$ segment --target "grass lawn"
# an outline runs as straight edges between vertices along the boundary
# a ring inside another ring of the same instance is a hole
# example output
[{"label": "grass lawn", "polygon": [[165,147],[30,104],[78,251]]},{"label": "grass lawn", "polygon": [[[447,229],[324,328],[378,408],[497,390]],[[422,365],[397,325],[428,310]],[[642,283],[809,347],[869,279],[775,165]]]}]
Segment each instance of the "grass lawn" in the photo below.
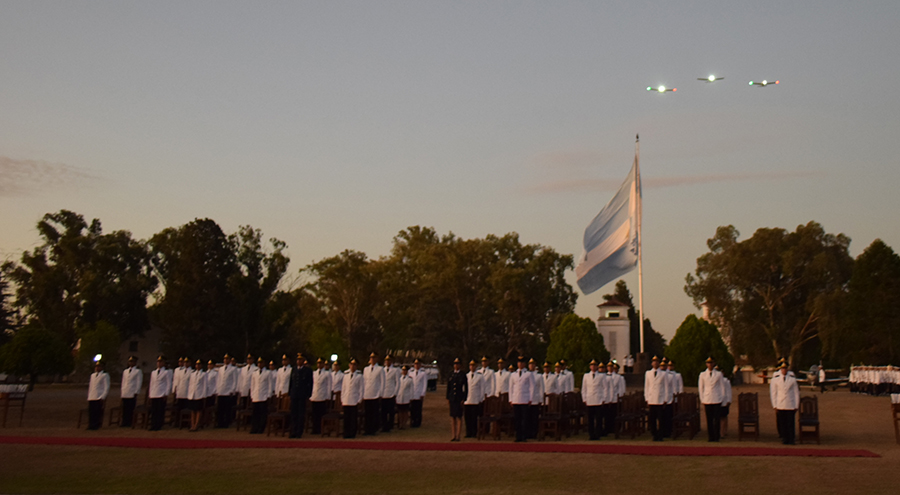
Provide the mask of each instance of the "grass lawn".
[{"label": "grass lawn", "polygon": [[[226,449],[166,450],[0,444],[0,493],[245,493],[525,493],[611,493],[622,494],[657,491],[663,494],[700,493],[796,494],[849,493],[900,493],[900,447],[894,441],[888,399],[853,395],[845,391],[819,395],[824,448],[864,448],[880,454],[882,458],[696,457],[458,452],[416,452],[286,449]],[[249,439],[245,432],[210,430],[194,433],[169,429],[158,433],[106,427],[95,433],[74,429],[78,407],[84,407],[85,387],[45,385],[29,396],[24,427],[0,430],[0,435],[79,436],[115,436],[189,438]],[[374,440],[447,441],[450,433],[442,391],[427,396],[423,428],[377,435]],[[764,432],[758,445],[779,446],[765,387],[742,387],[739,391],[759,391]],[[699,438],[669,442],[665,445],[707,445],[703,432]],[[634,440],[601,440],[608,443],[649,444],[649,434]],[[732,424],[732,434],[721,445],[738,445]],[[584,435],[563,440],[567,442],[585,442]]]}]

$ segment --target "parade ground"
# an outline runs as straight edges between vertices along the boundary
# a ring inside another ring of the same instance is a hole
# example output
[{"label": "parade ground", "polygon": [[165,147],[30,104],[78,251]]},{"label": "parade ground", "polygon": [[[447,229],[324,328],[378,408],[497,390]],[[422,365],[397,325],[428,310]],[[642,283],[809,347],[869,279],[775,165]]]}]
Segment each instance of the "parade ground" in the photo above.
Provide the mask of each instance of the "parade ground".
[{"label": "parade ground", "polygon": [[[18,413],[11,414],[6,428],[0,431],[0,493],[189,493],[210,494],[253,493],[656,493],[670,494],[693,493],[896,493],[900,482],[900,446],[895,442],[888,398],[850,394],[844,390],[818,394],[822,444],[782,446],[775,432],[775,420],[768,401],[768,388],[761,386],[735,387],[734,396],[742,392],[759,392],[762,427],[759,441],[738,441],[736,418],[732,417],[728,437],[718,444],[708,444],[704,430],[695,438],[653,443],[648,433],[635,439],[611,439],[588,443],[586,434],[562,439],[515,444],[510,440],[467,440],[451,444],[444,389],[426,395],[423,427],[350,440],[307,436],[300,440],[252,435],[244,431],[207,429],[196,433],[168,428],[158,432],[104,426],[99,432],[75,429],[79,409],[85,407],[86,386],[42,385],[28,395],[23,427],[17,427]],[[108,407],[118,404],[115,387]]]}]

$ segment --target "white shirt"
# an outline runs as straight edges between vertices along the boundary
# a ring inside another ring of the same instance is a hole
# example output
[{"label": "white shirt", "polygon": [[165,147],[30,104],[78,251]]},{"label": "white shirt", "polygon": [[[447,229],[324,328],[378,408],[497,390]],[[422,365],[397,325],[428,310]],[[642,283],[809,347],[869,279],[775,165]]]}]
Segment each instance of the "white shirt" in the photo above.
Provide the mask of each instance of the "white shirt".
[{"label": "white shirt", "polygon": [[658,369],[650,369],[645,372],[644,394],[647,405],[664,405],[666,397],[666,373]]},{"label": "white shirt", "polygon": [[383,367],[377,364],[366,366],[363,372],[364,382],[364,389],[363,400],[369,400],[380,399],[384,388],[385,377]]},{"label": "white shirt", "polygon": [[292,368],[290,364],[283,366],[277,370],[275,389],[275,395],[286,395],[289,393],[290,379]]},{"label": "white shirt", "polygon": [[677,394],[685,392],[684,391],[683,378],[681,374],[673,371],[674,375],[674,388],[673,393]]},{"label": "white shirt", "polygon": [[348,369],[343,375],[343,379],[341,401],[343,406],[357,406],[363,399],[365,390],[365,379],[359,371],[351,373]]},{"label": "white shirt", "polygon": [[608,377],[605,373],[588,371],[590,372],[585,373],[582,379],[581,393],[584,403],[588,406],[598,406],[607,403],[609,382]]},{"label": "white shirt", "polygon": [[245,397],[250,396],[251,386],[251,377],[258,371],[258,367],[253,364],[249,364],[239,369],[239,374],[237,382],[237,391],[241,397]]},{"label": "white shirt", "polygon": [[496,395],[504,394],[508,393],[509,389],[508,381],[511,373],[507,370],[501,369],[495,373],[494,380],[494,391],[493,395],[498,396]]},{"label": "white shirt", "polygon": [[533,374],[525,369],[521,369],[511,373],[509,380],[509,403],[516,405],[526,405],[531,403],[533,391]]},{"label": "white shirt", "polygon": [[217,396],[225,396],[233,394],[237,391],[238,371],[233,365],[227,364],[217,370],[216,389]]},{"label": "white shirt", "polygon": [[413,379],[408,375],[401,375],[399,381],[398,392],[396,398],[396,403],[404,405],[409,404],[413,394]]},{"label": "white shirt", "polygon": [[217,395],[217,385],[219,374],[215,368],[214,369],[205,371],[206,381],[206,390],[205,397],[211,397]]},{"label": "white shirt", "polygon": [[270,380],[270,370],[257,368],[250,376],[250,397],[252,402],[266,402],[271,395],[272,388]]},{"label": "white shirt", "polygon": [[731,382],[723,375],[722,379],[723,391],[723,400],[722,405],[725,406],[730,405],[732,401],[732,389]]},{"label": "white shirt", "polygon": [[542,374],[537,371],[531,371],[532,377],[532,396],[531,405],[539,405],[543,404],[544,400],[544,382],[542,378]]},{"label": "white shirt", "polygon": [[795,377],[788,375],[781,375],[780,373],[770,381],[770,397],[773,408],[777,410],[796,410],[799,406],[799,388]]},{"label": "white shirt", "polygon": [[328,369],[321,369],[313,370],[313,389],[310,397],[310,401],[319,402],[330,400],[332,391],[332,374]]},{"label": "white shirt", "polygon": [[713,370],[707,370],[700,373],[698,380],[698,385],[700,400],[702,404],[721,404],[724,399],[724,387],[722,383],[724,378],[720,371]]},{"label": "white shirt", "polygon": [[674,402],[675,378],[675,373],[667,370],[665,370],[665,384],[666,388],[665,397],[665,404],[670,404]]},{"label": "white shirt", "polygon": [[151,372],[150,376],[149,393],[149,398],[154,399],[167,397],[172,391],[172,384],[173,376],[172,371],[164,368],[159,368]]},{"label": "white shirt", "polygon": [[615,388],[614,386],[615,394],[613,399],[616,403],[619,398],[623,397],[626,393],[626,382],[624,376],[617,373],[613,375],[615,382]]},{"label": "white shirt", "polygon": [[87,401],[105,400],[107,397],[110,390],[110,379],[108,374],[103,371],[95,372],[91,374]]},{"label": "white shirt", "polygon": [[395,397],[398,393],[401,371],[400,369],[392,366],[388,367],[384,367],[384,386],[381,397],[387,399]]},{"label": "white shirt", "polygon": [[189,381],[193,370],[185,367],[175,370],[173,385],[173,391],[175,392],[176,398],[180,399],[187,398],[189,387]]},{"label": "white shirt", "polygon": [[571,371],[567,370],[563,370],[560,372],[561,378],[559,384],[560,392],[563,393],[574,392],[574,375]]},{"label": "white shirt", "polygon": [[345,373],[340,370],[332,371],[332,392],[335,393],[342,391],[343,380]]},{"label": "white shirt", "polygon": [[122,376],[120,396],[122,398],[134,398],[139,394],[142,387],[143,374],[141,370],[133,366],[124,370]]},{"label": "white shirt", "polygon": [[428,375],[425,369],[413,369],[408,372],[410,377],[412,377],[414,384],[413,396],[411,400],[419,400],[424,398],[427,388]]},{"label": "white shirt", "polygon": [[189,383],[187,395],[187,400],[197,400],[206,398],[206,373],[201,370],[194,370],[189,376]]}]

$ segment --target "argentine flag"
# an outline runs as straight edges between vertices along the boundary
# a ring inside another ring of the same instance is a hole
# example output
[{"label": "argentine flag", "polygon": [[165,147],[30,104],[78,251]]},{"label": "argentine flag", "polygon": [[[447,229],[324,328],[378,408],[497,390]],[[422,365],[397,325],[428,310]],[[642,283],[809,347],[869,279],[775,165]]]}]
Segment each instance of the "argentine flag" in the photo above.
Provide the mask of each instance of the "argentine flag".
[{"label": "argentine flag", "polygon": [[585,229],[583,241],[583,252],[575,269],[578,286],[585,295],[592,293],[612,281],[633,270],[638,261],[639,249],[638,235],[641,195],[641,185],[636,158],[630,173],[615,195]]}]

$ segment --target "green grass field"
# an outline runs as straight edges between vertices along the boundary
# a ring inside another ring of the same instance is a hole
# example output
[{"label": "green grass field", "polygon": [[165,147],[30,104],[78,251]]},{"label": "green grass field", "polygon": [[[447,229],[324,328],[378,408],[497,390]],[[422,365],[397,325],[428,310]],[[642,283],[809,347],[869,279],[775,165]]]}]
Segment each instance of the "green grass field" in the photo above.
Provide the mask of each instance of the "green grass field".
[{"label": "green grass field", "polygon": [[[372,451],[285,449],[230,449],[166,450],[20,445],[0,445],[0,493],[187,493],[208,494],[293,493],[617,493],[723,493],[748,494],[897,493],[900,488],[900,447],[894,441],[888,398],[858,396],[842,391],[820,396],[824,448],[864,448],[879,454],[882,458],[707,457],[670,457],[614,455]],[[74,429],[78,407],[83,407],[84,388],[52,386],[39,388],[29,399],[24,428],[8,427],[1,435],[101,436],[248,439],[246,432],[210,430],[192,434],[171,429],[155,433],[114,427],[92,432]],[[377,435],[374,440],[407,440],[444,441],[449,439],[446,405],[440,392],[427,396],[424,428]],[[780,446],[774,433],[774,420],[766,402],[760,406],[765,420],[760,446]],[[707,446],[703,432],[699,438],[669,442],[665,444]],[[633,440],[602,440],[609,443],[650,444],[649,435]],[[732,423],[731,434],[721,445],[738,445]],[[767,394],[763,387],[747,387],[743,390],[758,391],[762,403]],[[585,442],[584,435],[563,440],[567,442]]]}]

